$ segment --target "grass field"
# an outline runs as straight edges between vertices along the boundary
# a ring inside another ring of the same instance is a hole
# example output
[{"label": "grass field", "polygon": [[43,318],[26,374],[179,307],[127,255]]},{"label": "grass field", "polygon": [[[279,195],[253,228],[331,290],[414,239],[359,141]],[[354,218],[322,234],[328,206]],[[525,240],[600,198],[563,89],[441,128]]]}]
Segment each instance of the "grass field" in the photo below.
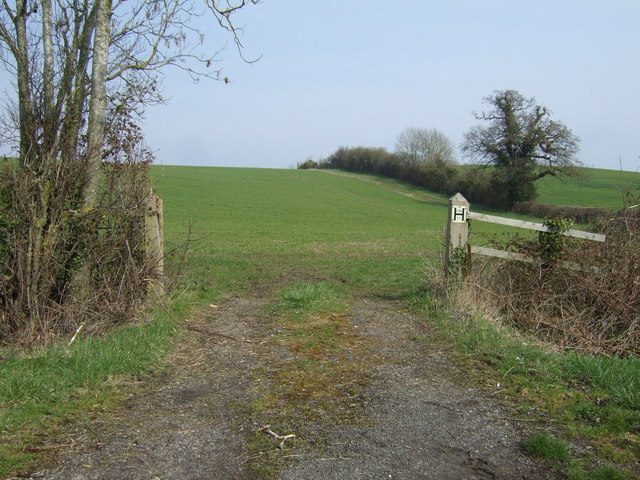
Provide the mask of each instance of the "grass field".
[{"label": "grass field", "polygon": [[374,184],[334,175],[322,171],[160,167],[154,171],[159,193],[165,198],[166,232],[168,246],[176,247],[185,240],[186,225],[191,222],[193,242],[189,264],[190,276],[204,294],[217,295],[244,287],[255,281],[270,277],[275,282],[280,278],[296,275],[343,278],[355,287],[379,291],[390,290],[407,292],[420,283],[421,269],[426,258],[432,261],[434,251],[441,248],[446,215],[446,198],[433,196],[428,202],[421,199],[414,199],[380,188]]},{"label": "grass field", "polygon": [[[198,306],[267,282],[284,293],[281,307],[293,309],[316,298],[318,284],[325,285],[347,303],[350,296],[363,294],[406,299],[409,305],[442,322],[442,333],[460,348],[465,361],[490,358],[499,378],[511,381],[514,398],[557,417],[570,434],[599,439],[598,454],[611,461],[632,462],[639,450],[631,444],[637,440],[640,382],[635,364],[616,359],[599,361],[545,353],[513,343],[488,324],[454,324],[434,305],[428,292],[428,272],[438,271],[447,213],[447,198],[390,180],[364,176],[343,176],[327,171],[246,169],[158,166],[152,170],[156,186],[165,203],[165,232],[170,273],[179,277],[177,292],[183,292],[174,310],[146,324],[132,326],[124,334],[116,332],[99,342],[81,339],[70,349],[62,347],[26,355],[11,351],[0,351],[0,375],[0,432],[0,476],[25,463],[34,454],[27,446],[46,429],[88,409],[109,403],[118,390],[113,378],[138,375],[156,367],[160,353],[167,349],[175,330],[174,320],[185,314],[186,305]],[[615,175],[597,171],[584,187],[577,181],[567,186],[544,181],[540,201],[552,203],[615,206],[617,191]],[[473,225],[474,234],[501,233],[489,224]],[[83,363],[94,369],[85,374],[74,370]],[[126,338],[137,338],[135,351],[126,343]],[[291,285],[311,286],[309,291],[287,288]],[[636,173],[628,178],[630,187],[635,183]],[[159,335],[149,335],[149,324]],[[596,478],[577,474],[570,478]],[[131,352],[127,358],[120,356],[123,351]]]},{"label": "grass field", "polygon": [[604,207],[618,210],[628,205],[624,205],[623,192],[629,192],[635,195],[636,200],[640,192],[640,172],[634,172],[587,168],[581,168],[579,176],[566,178],[546,176],[535,183],[539,195],[537,201],[544,203],[563,205],[571,205],[595,207]]}]

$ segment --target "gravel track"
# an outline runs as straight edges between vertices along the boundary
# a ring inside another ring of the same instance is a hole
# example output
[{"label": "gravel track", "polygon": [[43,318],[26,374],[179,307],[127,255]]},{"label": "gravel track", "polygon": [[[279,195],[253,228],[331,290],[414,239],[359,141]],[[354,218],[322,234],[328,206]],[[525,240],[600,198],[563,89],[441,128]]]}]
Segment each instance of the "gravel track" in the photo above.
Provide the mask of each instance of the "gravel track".
[{"label": "gravel track", "polygon": [[[305,426],[320,432],[325,441],[304,443],[290,455],[277,477],[282,480],[317,479],[453,479],[541,479],[554,478],[545,468],[522,455],[518,447],[525,433],[523,424],[512,419],[493,397],[465,381],[466,373],[451,363],[439,342],[415,341],[416,335],[429,339],[429,329],[394,301],[376,298],[354,299],[349,317],[350,326],[367,346],[364,360],[371,370],[359,401],[359,419],[351,425],[337,427],[320,423]],[[139,393],[130,397],[123,408],[70,427],[68,445],[53,459],[22,477],[55,480],[124,479],[261,479],[250,466],[254,453],[247,448],[247,438],[261,427],[245,406],[269,388],[263,369],[279,355],[268,342],[274,328],[269,314],[264,312],[267,300],[258,296],[254,298],[232,298],[191,318],[185,325],[190,334],[171,357],[171,368],[164,374],[151,378]]]}]

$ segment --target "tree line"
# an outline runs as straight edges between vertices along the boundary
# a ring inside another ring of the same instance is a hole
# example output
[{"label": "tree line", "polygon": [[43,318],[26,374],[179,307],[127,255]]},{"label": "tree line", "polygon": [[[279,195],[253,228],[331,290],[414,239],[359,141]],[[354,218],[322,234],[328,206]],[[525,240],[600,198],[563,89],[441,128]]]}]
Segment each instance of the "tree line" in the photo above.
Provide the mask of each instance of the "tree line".
[{"label": "tree line", "polygon": [[407,128],[397,138],[394,152],[390,152],[383,148],[353,147],[342,147],[326,158],[319,161],[308,160],[299,164],[297,168],[335,168],[396,178],[440,193],[449,194],[460,192],[472,202],[499,209],[510,210],[518,203],[534,200],[536,196],[535,181],[545,176],[574,175],[580,163],[576,158],[579,140],[563,123],[552,119],[550,110],[514,90],[495,91],[483,100],[489,109],[474,116],[482,122],[468,131],[461,146],[463,154],[473,161],[472,165],[459,166],[456,160],[454,144],[442,133],[434,129]]}]

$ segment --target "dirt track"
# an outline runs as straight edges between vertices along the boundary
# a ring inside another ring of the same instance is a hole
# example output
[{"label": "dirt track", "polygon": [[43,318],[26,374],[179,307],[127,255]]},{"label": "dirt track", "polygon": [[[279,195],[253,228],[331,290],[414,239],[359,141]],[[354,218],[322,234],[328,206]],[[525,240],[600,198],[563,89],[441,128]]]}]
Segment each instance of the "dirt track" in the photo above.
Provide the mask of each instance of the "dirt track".
[{"label": "dirt track", "polygon": [[[393,301],[366,297],[353,302],[347,321],[364,346],[361,361],[369,368],[360,393],[352,398],[353,422],[309,421],[298,419],[285,426],[270,423],[269,411],[256,413],[246,406],[271,388],[268,372],[277,370],[288,355],[268,342],[277,327],[264,309],[268,300],[257,298],[232,298],[189,320],[186,325],[190,334],[173,356],[171,369],[128,400],[124,408],[74,427],[70,444],[52,463],[31,474],[31,478],[62,479],[263,479],[265,459],[278,457],[276,479],[535,479],[552,478],[551,474],[519,453],[523,425],[513,419],[485,392],[467,385],[464,372],[453,366],[437,342],[429,342],[429,330]],[[288,440],[279,448],[281,441],[259,431],[268,423],[276,434],[296,434],[297,438]],[[250,440],[264,434],[271,451],[256,451]],[[428,341],[414,341],[417,334]]]}]

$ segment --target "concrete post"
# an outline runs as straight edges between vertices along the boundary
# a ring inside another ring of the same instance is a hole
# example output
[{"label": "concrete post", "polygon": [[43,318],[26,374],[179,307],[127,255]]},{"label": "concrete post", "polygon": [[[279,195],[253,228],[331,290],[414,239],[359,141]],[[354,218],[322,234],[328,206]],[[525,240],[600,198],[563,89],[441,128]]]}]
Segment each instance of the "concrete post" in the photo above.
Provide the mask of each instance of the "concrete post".
[{"label": "concrete post", "polygon": [[445,272],[448,276],[450,272],[450,266],[451,257],[456,248],[461,247],[466,249],[468,238],[468,230],[467,215],[469,211],[469,203],[459,192],[449,199],[449,213],[446,233],[445,254]]}]

